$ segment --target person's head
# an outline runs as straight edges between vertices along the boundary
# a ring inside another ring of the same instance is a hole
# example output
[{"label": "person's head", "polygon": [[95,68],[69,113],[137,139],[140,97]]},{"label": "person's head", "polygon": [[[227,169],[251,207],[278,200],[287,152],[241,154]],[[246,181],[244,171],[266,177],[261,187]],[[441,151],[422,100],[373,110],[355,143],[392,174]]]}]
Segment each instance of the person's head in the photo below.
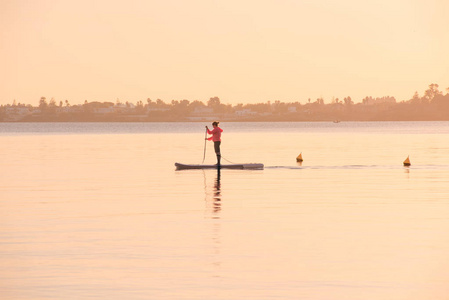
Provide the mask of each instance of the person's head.
[{"label": "person's head", "polygon": [[212,124],[213,127],[218,127],[219,123],[218,121],[214,121]]}]

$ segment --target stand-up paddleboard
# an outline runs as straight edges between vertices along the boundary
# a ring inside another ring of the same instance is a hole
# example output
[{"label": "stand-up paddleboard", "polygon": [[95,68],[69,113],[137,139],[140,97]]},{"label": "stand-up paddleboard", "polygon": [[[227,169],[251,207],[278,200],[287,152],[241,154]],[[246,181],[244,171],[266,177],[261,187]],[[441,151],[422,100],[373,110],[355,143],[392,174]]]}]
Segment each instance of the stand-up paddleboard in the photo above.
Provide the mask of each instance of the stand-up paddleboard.
[{"label": "stand-up paddleboard", "polygon": [[[220,169],[232,169],[251,170],[262,170],[264,167],[264,165],[260,163],[249,163],[245,164],[223,164],[219,165]],[[191,164],[187,164],[175,163],[176,169],[177,170],[198,169],[217,169],[218,165]]]}]

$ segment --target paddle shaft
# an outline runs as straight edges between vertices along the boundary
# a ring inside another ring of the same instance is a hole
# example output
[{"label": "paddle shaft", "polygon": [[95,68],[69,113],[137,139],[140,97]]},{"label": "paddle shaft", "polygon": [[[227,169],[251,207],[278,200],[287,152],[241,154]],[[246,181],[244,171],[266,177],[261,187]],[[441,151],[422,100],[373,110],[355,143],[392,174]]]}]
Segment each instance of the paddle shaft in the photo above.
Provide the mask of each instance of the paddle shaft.
[{"label": "paddle shaft", "polygon": [[202,163],[204,163],[205,159],[206,151],[207,135],[207,129],[206,127],[205,135],[205,139],[204,150],[203,159]]}]

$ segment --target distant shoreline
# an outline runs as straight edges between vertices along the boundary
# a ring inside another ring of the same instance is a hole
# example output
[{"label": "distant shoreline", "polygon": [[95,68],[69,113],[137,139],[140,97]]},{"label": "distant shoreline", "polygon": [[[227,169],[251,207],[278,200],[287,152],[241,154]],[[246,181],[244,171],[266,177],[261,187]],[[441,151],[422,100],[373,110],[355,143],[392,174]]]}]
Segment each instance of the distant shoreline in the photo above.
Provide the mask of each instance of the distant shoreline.
[{"label": "distant shoreline", "polygon": [[235,106],[222,104],[217,96],[212,98],[206,104],[199,101],[190,102],[189,100],[173,101],[169,104],[159,99],[155,102],[148,98],[146,103],[140,101],[136,103],[86,102],[82,105],[70,105],[68,101],[57,104],[54,99],[47,102],[46,98],[42,97],[38,107],[22,104],[13,103],[12,105],[0,106],[0,122],[199,122],[215,120],[226,122],[330,122],[336,123],[352,121],[356,122],[373,121],[449,121],[449,92],[445,95],[437,89],[439,85],[431,84],[423,97],[416,95],[408,101],[396,102],[395,97],[386,97],[376,98],[368,97],[364,98],[362,103],[355,104],[349,96],[342,100],[336,99],[330,104],[324,104],[324,100],[320,98],[313,102],[302,104],[298,102],[290,103],[284,103],[279,101],[254,104],[240,104]]},{"label": "distant shoreline", "polygon": [[12,121],[0,121],[0,123],[8,124],[19,123],[199,123],[210,122],[217,119],[222,122],[233,123],[245,122],[250,123],[264,123],[268,122],[283,123],[334,123],[337,127],[339,123],[360,122],[448,122],[449,118],[445,119],[395,119],[397,120],[390,119],[368,120],[340,120],[336,122],[332,120],[267,120],[229,120],[217,118],[213,118],[205,120],[144,120],[146,121],[138,120],[117,120],[113,121],[107,120],[86,120],[80,121],[56,120]]}]

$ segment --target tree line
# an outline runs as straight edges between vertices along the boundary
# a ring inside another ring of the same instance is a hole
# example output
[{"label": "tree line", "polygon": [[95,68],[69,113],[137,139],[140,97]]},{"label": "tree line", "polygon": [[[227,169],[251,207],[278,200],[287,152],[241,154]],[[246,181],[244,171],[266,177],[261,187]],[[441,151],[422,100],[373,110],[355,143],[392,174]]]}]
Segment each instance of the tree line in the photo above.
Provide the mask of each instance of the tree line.
[{"label": "tree line", "polygon": [[25,122],[40,121],[192,121],[206,119],[216,119],[232,121],[359,121],[414,120],[449,120],[449,87],[445,93],[439,90],[439,85],[431,83],[421,96],[416,91],[411,99],[398,102],[394,97],[388,96],[375,98],[370,96],[363,98],[361,102],[355,104],[350,96],[341,99],[333,98],[330,104],[325,104],[323,98],[318,98],[314,101],[308,99],[305,103],[295,102],[268,101],[263,103],[247,104],[242,103],[234,105],[221,103],[219,97],[211,97],[206,103],[196,100],[173,100],[168,103],[160,99],[154,101],[149,98],[145,101],[129,102],[122,102],[118,99],[114,102],[85,101],[83,105],[71,105],[68,100],[58,102],[53,98],[48,101],[45,97],[41,97],[37,107],[15,102],[11,104],[0,106],[0,121],[21,121]]}]

